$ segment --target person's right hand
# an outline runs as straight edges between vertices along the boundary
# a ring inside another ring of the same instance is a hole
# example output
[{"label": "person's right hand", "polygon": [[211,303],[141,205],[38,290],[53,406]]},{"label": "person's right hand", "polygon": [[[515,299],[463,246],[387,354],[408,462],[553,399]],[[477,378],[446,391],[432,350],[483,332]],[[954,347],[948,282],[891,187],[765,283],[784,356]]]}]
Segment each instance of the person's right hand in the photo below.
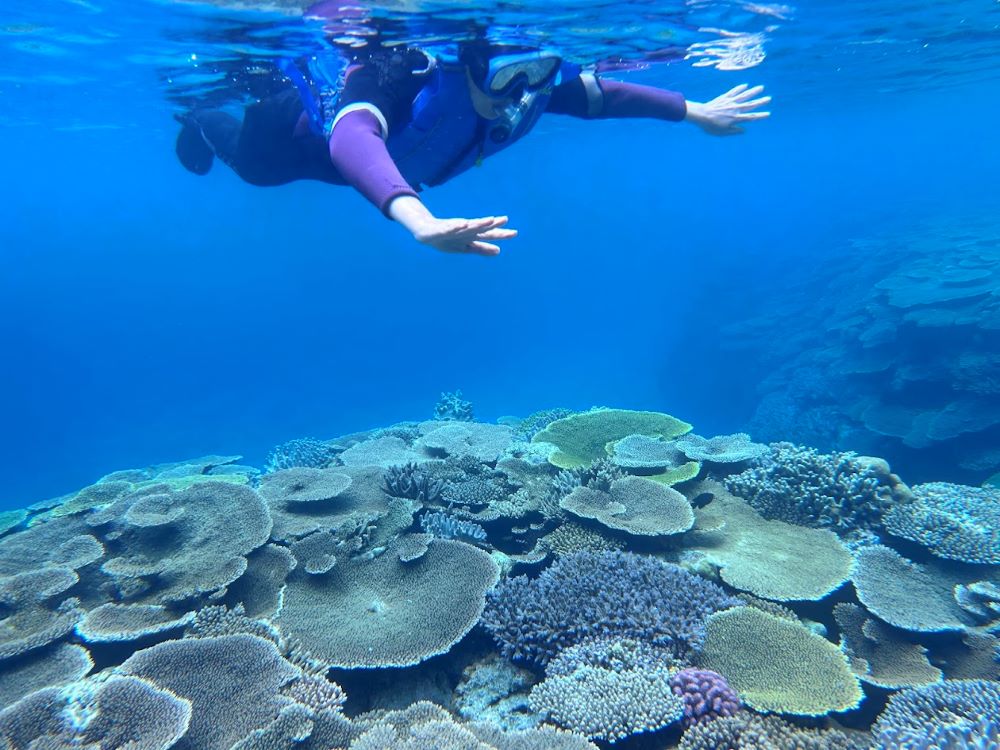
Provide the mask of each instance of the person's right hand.
[{"label": "person's right hand", "polygon": [[389,205],[389,215],[408,229],[416,240],[444,252],[476,254],[490,256],[498,255],[501,248],[494,242],[516,237],[516,230],[504,228],[508,220],[508,216],[493,216],[474,219],[453,218],[449,219],[438,219],[414,196],[404,195],[396,198]]},{"label": "person's right hand", "polygon": [[509,239],[518,235],[516,230],[504,228],[509,218],[505,216],[492,217],[476,218],[478,219],[439,219],[435,218],[423,224],[413,233],[416,240],[444,252],[455,253],[467,253],[491,256],[499,254],[500,248],[494,241]]}]

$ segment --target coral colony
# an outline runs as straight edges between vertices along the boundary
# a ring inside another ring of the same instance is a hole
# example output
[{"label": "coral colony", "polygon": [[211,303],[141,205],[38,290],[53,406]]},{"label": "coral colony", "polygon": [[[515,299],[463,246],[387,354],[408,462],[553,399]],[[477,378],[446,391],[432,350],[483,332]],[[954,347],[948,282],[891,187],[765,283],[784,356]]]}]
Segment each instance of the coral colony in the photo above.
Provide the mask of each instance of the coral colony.
[{"label": "coral colony", "polygon": [[[937,482],[909,486],[881,459],[778,442],[756,443],[746,434],[700,437],[688,423],[666,414],[604,408],[581,412],[556,409],[496,424],[473,421],[472,406],[457,393],[444,395],[432,418],[327,440],[295,439],[275,447],[262,470],[221,455],[115,473],[69,495],[0,514],[0,746],[12,750],[71,748],[177,750],[583,750],[616,746],[715,750],[995,748],[1000,740],[1000,490]],[[936,294],[930,281],[915,288],[886,283],[895,305]]]}]

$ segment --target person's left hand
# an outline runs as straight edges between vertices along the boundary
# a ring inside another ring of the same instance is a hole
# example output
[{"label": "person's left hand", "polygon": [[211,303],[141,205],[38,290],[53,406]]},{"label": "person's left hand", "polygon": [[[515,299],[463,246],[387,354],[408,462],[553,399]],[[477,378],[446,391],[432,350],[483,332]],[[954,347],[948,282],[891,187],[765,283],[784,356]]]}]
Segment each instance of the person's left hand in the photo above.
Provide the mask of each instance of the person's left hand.
[{"label": "person's left hand", "polygon": [[746,84],[742,84],[716,98],[704,103],[688,101],[686,119],[701,127],[707,133],[720,136],[740,134],[745,131],[741,124],[769,117],[770,111],[756,111],[771,101],[771,97],[767,96],[756,98],[763,90],[763,86],[750,87]]}]

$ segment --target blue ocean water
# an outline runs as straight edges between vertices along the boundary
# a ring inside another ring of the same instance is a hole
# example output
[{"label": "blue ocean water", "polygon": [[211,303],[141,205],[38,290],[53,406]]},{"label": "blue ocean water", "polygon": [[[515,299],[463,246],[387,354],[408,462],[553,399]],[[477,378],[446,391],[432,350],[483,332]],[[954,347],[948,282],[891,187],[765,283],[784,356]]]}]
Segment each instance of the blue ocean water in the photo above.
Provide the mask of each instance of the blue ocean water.
[{"label": "blue ocean water", "polygon": [[[8,750],[83,748],[106,750],[690,750],[812,747],[821,750],[990,749],[1000,744],[1000,151],[1000,5],[990,0],[937,4],[817,0],[805,7],[737,0],[523,0],[514,4],[419,0],[347,3],[318,21],[297,0],[46,0],[0,10],[0,212],[0,744]],[[384,41],[438,49],[487,26],[491,40],[548,47],[580,65],[603,61],[622,80],[676,90],[697,103],[743,83],[764,85],[773,115],[734,138],[713,138],[688,123],[543,117],[527,139],[422,197],[438,216],[506,214],[519,233],[496,259],[442,254],[419,244],[350,189],[303,182],[272,189],[246,185],[221,163],[199,178],[177,163],[175,116],[197,105],[236,110],[264,95],[279,60],[362,46],[376,29]]]},{"label": "blue ocean water", "polygon": [[[669,7],[625,4],[611,19],[601,4],[566,5],[581,27],[560,25],[547,2],[510,9],[509,27],[545,35],[580,59],[648,50],[664,43],[707,44],[735,33],[756,53],[734,70],[710,57],[653,66],[622,78],[681,90],[691,99],[707,99],[740,82],[765,84],[774,115],[739,138],[714,139],[689,126],[646,121],[586,122],[550,116],[518,147],[424,196],[438,215],[508,214],[521,235],[496,259],[446,257],[420,246],[349,190],[303,183],[268,190],[243,184],[220,164],[204,179],[183,171],[173,154],[175,105],[166,94],[221,85],[216,60],[261,60],[319,42],[294,9],[232,9],[180,2],[48,1],[2,11],[1,157],[4,167],[0,308],[3,504],[13,507],[72,490],[116,469],[207,453],[241,453],[258,464],[273,444],[298,436],[327,436],[428,415],[441,390],[461,388],[484,420],[553,406],[654,408],[681,416],[707,435],[743,428],[758,405],[765,337],[737,354],[721,344],[723,327],[782,306],[782,296],[803,269],[818,270],[850,240],[908,227],[924,217],[997,216],[997,27],[1000,11],[994,2],[965,2],[930,8],[918,4],[817,2],[804,7],[707,2]],[[381,12],[401,18],[399,35],[433,35],[433,18],[448,14],[433,5]],[[464,6],[450,9],[458,19],[478,11]]]}]

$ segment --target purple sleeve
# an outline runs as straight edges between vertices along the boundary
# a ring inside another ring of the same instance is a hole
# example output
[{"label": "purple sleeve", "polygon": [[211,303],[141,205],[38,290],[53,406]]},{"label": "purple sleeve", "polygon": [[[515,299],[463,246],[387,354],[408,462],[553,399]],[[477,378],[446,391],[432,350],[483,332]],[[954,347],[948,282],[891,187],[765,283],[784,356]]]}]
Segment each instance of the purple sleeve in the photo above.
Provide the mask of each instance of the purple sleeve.
[{"label": "purple sleeve", "polygon": [[685,99],[680,93],[654,87],[610,80],[593,79],[600,89],[600,100],[596,104],[591,100],[597,92],[589,93],[581,77],[577,77],[555,88],[547,110],[551,112],[589,119],[628,118],[650,118],[681,122],[685,118],[687,111]]},{"label": "purple sleeve", "polygon": [[416,191],[406,182],[389,154],[381,135],[381,126],[377,118],[369,111],[357,110],[344,115],[335,126],[329,140],[329,152],[332,163],[347,182],[388,216],[388,206],[394,198],[404,195],[417,196]]}]

